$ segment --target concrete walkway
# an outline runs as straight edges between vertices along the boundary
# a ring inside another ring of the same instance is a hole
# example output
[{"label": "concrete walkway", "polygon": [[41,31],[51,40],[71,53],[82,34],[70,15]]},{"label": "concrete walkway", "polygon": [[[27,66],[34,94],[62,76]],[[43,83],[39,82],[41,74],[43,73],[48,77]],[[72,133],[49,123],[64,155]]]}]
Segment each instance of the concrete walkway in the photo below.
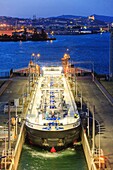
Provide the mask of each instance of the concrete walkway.
[{"label": "concrete walkway", "polygon": [[113,98],[108,92],[106,88],[105,90],[105,88],[100,82],[95,79],[95,81],[94,81],[97,86],[105,96],[111,104],[113,107]]},{"label": "concrete walkway", "polygon": [[[90,110],[93,111],[93,107],[95,104],[95,118],[99,123],[100,125],[100,147],[103,151],[104,155],[108,160],[112,170],[113,168],[113,100],[112,98],[105,88],[96,80],[93,83],[91,79],[85,79],[84,77],[82,78],[77,78],[79,91],[83,90],[82,91],[83,97],[84,102],[88,104],[86,105],[89,105]],[[96,133],[95,142],[95,143],[98,148],[99,144],[99,135],[97,134]],[[91,126],[90,128],[92,128]]]},{"label": "concrete walkway", "polygon": [[8,86],[11,82],[10,78],[9,80],[5,81],[5,82],[0,89],[0,96],[1,96]]}]

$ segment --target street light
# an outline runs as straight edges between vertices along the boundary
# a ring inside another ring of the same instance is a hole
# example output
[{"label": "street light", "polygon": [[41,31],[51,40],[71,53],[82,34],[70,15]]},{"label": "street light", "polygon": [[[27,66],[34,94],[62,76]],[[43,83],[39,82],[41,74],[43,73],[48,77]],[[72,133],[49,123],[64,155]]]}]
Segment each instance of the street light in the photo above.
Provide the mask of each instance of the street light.
[{"label": "street light", "polygon": [[74,77],[75,89],[75,94],[76,96],[75,97],[77,98],[77,77],[75,73],[74,72]]},{"label": "street light", "polygon": [[34,61],[36,64],[36,59],[40,57],[40,53],[34,54],[36,53],[32,53],[32,55],[30,56],[34,57]]},{"label": "street light", "polygon": [[82,88],[81,90],[81,95],[80,99],[81,103],[81,111],[82,109],[82,105],[83,101],[82,94]]},{"label": "street light", "polygon": [[88,134],[88,138],[90,134],[89,131],[89,107],[87,107],[87,117],[88,117],[87,122]]},{"label": "street light", "polygon": [[40,53],[34,54],[36,53],[32,53],[32,55],[30,56],[34,57],[35,70],[35,77],[36,75],[36,65],[37,61],[36,61],[38,57],[39,60],[40,56]]}]

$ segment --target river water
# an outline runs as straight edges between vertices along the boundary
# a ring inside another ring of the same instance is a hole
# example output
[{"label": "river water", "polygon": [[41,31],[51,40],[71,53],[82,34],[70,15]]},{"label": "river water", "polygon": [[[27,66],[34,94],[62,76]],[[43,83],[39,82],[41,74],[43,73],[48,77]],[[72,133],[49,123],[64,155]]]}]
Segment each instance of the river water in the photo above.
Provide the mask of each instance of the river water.
[{"label": "river water", "polygon": [[[108,74],[109,70],[109,46],[110,36],[108,32],[103,34],[82,35],[76,36],[56,36],[57,40],[50,42],[0,42],[0,71],[7,70],[12,68],[15,69],[27,66],[31,58],[32,53],[40,53],[40,57],[37,61],[39,64],[44,65],[48,62],[59,62],[63,56],[67,49],[69,49],[68,53],[69,53],[71,57],[71,61],[78,62],[84,62],[89,61],[94,62],[94,70],[98,73],[103,74]],[[82,146],[77,146],[76,149],[70,148],[64,150],[56,153],[50,153],[46,151],[40,149],[36,147],[28,146],[30,145],[24,144],[23,149],[19,165],[18,170],[87,170],[87,167],[85,159],[82,148]],[[81,64],[78,66],[86,68],[90,68],[91,66],[87,64]]]},{"label": "river water", "polygon": [[25,67],[28,65],[29,61],[31,58],[32,53],[36,53],[34,54],[40,53],[40,58],[36,61],[41,64],[43,63],[45,66],[45,63],[50,62],[58,62],[63,56],[66,51],[66,49],[69,49],[69,53],[71,57],[71,60],[75,62],[86,62],[86,63],[78,65],[81,67],[88,68],[92,68],[91,64],[87,64],[87,62],[85,61],[89,61],[94,62],[94,71],[101,74],[104,73],[104,74],[108,74],[109,70],[109,45],[110,37],[109,33],[106,33],[102,34],[93,34],[89,35],[69,36],[71,35],[65,36],[54,36],[58,39],[52,42],[51,41],[45,42],[0,42],[0,71],[13,68],[13,69],[18,68]]},{"label": "river water", "polygon": [[19,165],[18,170],[88,170],[87,165],[86,163],[84,154],[81,146],[77,146],[76,149],[72,148],[68,148],[62,151],[57,152],[55,153],[51,153],[47,151],[42,150],[36,147],[32,147],[26,144],[23,147],[22,153]]}]

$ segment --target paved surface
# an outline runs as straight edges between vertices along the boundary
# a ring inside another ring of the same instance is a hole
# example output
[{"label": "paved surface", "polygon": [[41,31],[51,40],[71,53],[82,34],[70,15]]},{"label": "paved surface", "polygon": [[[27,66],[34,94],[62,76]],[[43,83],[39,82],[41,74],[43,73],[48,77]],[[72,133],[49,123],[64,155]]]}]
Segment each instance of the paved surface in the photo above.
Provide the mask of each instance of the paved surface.
[{"label": "paved surface", "polygon": [[0,92],[0,97],[2,95],[5,90],[11,82],[11,80],[7,80],[7,82],[6,80],[2,86],[1,85]]},{"label": "paved surface", "polygon": [[10,101],[16,99],[16,98],[20,98],[25,91],[26,87],[26,84],[28,84],[28,78],[26,77],[16,77],[14,78],[12,80],[12,78],[7,81],[6,82],[0,89],[1,94],[0,98],[0,102],[6,102],[10,100]]},{"label": "paved surface", "polygon": [[113,98],[113,81],[108,81],[102,80],[100,81],[101,83],[107,90],[111,95]]},{"label": "paved surface", "polygon": [[[95,80],[95,83],[97,86],[108,100],[111,104],[113,107],[113,98],[111,94],[109,93],[107,89],[106,89],[105,88],[99,81]],[[106,88],[107,88],[107,84],[106,83]],[[109,83],[109,82],[108,81],[108,83]],[[112,85],[113,85],[113,84],[112,83]],[[113,86],[112,87],[113,89]]]},{"label": "paved surface", "polygon": [[1,126],[1,123],[6,121],[7,119],[8,121],[8,114],[4,114],[3,109],[4,111],[4,106],[7,102],[8,104],[8,101],[14,101],[14,99],[20,98],[20,101],[22,101],[23,92],[24,94],[26,91],[26,84],[28,84],[28,78],[26,77],[16,77],[14,78],[12,80],[12,78],[8,80],[5,80],[5,82],[1,88],[0,89],[0,120],[1,118],[0,124]]},{"label": "paved surface", "polygon": [[[113,100],[112,98],[104,88],[96,81],[95,83],[90,79],[85,79],[84,77],[82,78],[78,78],[78,82],[79,90],[80,92],[82,88],[83,99],[85,103],[89,104],[90,108],[90,110],[93,110],[93,105],[95,105],[95,118],[100,124],[100,146],[104,153],[104,154],[108,159],[110,163],[112,170],[113,168],[113,108],[112,104]],[[97,146],[99,145],[99,136],[97,133],[95,141]],[[107,98],[109,98],[109,102],[108,100]]]},{"label": "paved surface", "polygon": [[[0,126],[6,126],[6,122],[8,121],[8,113],[4,113],[4,106],[8,101],[12,101],[17,98],[22,98],[23,93],[26,91],[26,84],[28,84],[28,78],[26,77],[15,77],[15,78],[7,80],[5,80],[5,82],[0,89]],[[5,140],[1,140],[0,143],[0,155],[2,154],[2,150],[5,148],[4,141]],[[15,139],[12,144],[12,148],[13,146],[14,144],[15,146],[15,141],[16,143]],[[13,117],[15,113],[11,113],[11,117]],[[2,130],[2,129],[0,129],[1,132]],[[4,128],[3,130],[4,131]]]}]

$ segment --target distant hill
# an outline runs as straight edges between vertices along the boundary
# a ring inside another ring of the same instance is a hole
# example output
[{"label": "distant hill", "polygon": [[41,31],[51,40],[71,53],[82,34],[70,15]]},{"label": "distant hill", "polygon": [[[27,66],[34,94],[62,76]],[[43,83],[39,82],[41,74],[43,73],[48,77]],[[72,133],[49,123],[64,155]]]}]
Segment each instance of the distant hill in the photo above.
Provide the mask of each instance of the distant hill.
[{"label": "distant hill", "polygon": [[98,15],[95,14],[90,16],[94,16],[96,20],[98,20],[110,23],[113,22],[113,17],[110,16]]},{"label": "distant hill", "polygon": [[[90,16],[94,16],[95,18],[95,20],[101,21],[109,23],[113,22],[113,17],[112,16],[108,16],[100,15],[92,14],[94,15],[90,15]],[[48,18],[52,18],[55,19],[53,18],[66,19],[87,19],[89,16],[82,16],[70,15],[59,15],[61,16],[52,17],[54,16]],[[29,20],[31,19],[25,18],[12,17],[8,16],[0,16],[0,20],[8,19],[11,20]]]},{"label": "distant hill", "polygon": [[[94,14],[89,16],[94,16],[95,18],[95,20],[106,22],[110,23],[113,22],[113,17],[109,16],[99,15]],[[87,17],[83,16],[69,15],[62,15],[60,16],[54,17],[49,17],[52,18],[67,19],[76,19],[74,18],[79,19],[81,18],[84,19],[88,18],[88,15]]]},{"label": "distant hill", "polygon": [[81,18],[87,18],[83,16],[68,15],[60,15],[62,16],[57,16],[57,18],[63,18],[68,19]]}]

